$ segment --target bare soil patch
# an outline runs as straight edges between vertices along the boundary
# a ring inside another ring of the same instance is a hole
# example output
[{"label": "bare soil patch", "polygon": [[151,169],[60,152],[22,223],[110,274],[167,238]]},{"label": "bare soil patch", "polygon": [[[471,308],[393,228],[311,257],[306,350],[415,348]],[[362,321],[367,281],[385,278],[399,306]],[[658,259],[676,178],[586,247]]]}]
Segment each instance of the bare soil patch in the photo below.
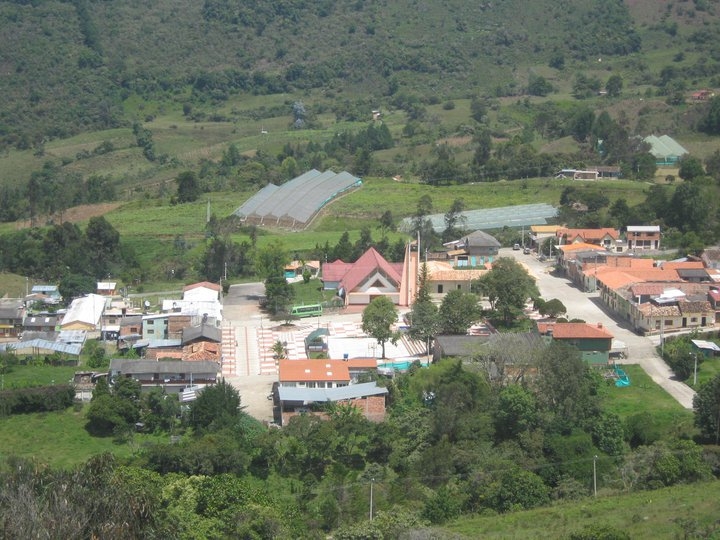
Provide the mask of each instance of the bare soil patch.
[{"label": "bare soil patch", "polygon": [[[104,215],[121,206],[122,202],[113,202],[109,203],[102,203],[83,205],[78,206],[68,209],[61,213],[57,213],[50,216],[41,216],[36,219],[36,224],[43,225],[50,222],[59,224],[65,222],[75,223],[87,220],[93,217],[98,217]],[[21,220],[16,223],[16,229],[31,228],[31,220]]]}]

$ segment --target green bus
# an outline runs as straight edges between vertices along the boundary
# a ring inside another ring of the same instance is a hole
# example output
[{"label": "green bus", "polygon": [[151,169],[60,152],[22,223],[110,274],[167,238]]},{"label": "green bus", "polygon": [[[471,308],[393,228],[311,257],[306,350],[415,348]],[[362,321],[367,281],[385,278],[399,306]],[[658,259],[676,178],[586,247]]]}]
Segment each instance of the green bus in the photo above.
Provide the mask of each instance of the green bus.
[{"label": "green bus", "polygon": [[309,304],[307,305],[293,306],[291,310],[291,315],[301,318],[306,317],[311,317],[318,316],[322,315],[322,304]]}]

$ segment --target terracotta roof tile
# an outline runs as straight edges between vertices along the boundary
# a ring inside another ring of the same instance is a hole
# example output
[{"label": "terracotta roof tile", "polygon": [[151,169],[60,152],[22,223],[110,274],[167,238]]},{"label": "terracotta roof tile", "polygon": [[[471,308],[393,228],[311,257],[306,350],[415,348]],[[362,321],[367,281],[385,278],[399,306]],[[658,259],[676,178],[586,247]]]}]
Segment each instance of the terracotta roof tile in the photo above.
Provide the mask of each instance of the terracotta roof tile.
[{"label": "terracotta roof tile", "polygon": [[665,262],[660,265],[661,268],[666,269],[703,269],[706,267],[702,261],[691,261],[673,262],[669,262]]},{"label": "terracotta roof tile", "polygon": [[608,251],[604,248],[595,244],[585,243],[576,243],[572,244],[568,244],[557,246],[564,253],[566,253],[584,250],[587,251],[599,251],[604,252]]},{"label": "terracotta roof tile", "polygon": [[283,359],[279,361],[279,378],[280,382],[311,382],[315,381],[346,382],[350,382],[348,363],[342,360],[326,360],[322,359],[308,360],[293,360]]},{"label": "terracotta roof tile", "polygon": [[322,280],[330,282],[339,282],[352,266],[352,263],[346,263],[341,260],[337,260],[333,262],[322,264]]},{"label": "terracotta roof tile", "polygon": [[613,335],[599,323],[596,325],[585,323],[559,323],[537,322],[538,330],[541,334],[546,334],[548,330],[552,329],[554,339],[612,339]]},{"label": "terracotta roof tile", "polygon": [[351,292],[361,283],[377,270],[383,271],[387,277],[399,287],[402,279],[401,269],[403,263],[395,264],[389,263],[378,251],[371,247],[357,260],[343,277],[341,282],[346,291]]},{"label": "terracotta roof tile", "polygon": [[191,290],[197,288],[204,287],[218,292],[222,291],[221,286],[215,283],[205,281],[200,282],[188,285],[183,288],[183,292]]},{"label": "terracotta roof tile", "polygon": [[619,231],[612,228],[588,229],[572,229],[567,228],[557,230],[557,235],[567,237],[568,242],[572,242],[574,239],[579,238],[586,242],[589,240],[594,240],[598,241],[602,240],[605,236],[609,236],[613,239],[617,240],[619,237]]},{"label": "terracotta roof tile", "polygon": [[711,305],[709,301],[685,301],[679,303],[680,310],[684,314],[705,313],[713,311]]},{"label": "terracotta roof tile", "polygon": [[676,270],[665,270],[656,268],[640,269],[635,269],[631,268],[620,271],[613,268],[601,267],[597,269],[597,278],[600,283],[609,288],[614,290],[634,283],[649,282],[678,282],[679,278]]},{"label": "terracotta roof tile", "polygon": [[681,315],[680,308],[676,305],[659,306],[648,302],[638,306],[638,310],[646,317],[677,317]]}]

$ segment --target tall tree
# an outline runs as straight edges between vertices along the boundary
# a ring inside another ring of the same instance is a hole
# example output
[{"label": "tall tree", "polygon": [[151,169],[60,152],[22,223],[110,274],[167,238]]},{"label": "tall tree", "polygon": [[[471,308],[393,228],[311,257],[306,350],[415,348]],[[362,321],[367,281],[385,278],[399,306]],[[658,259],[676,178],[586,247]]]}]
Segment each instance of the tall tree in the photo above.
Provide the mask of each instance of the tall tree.
[{"label": "tall tree", "polygon": [[444,215],[445,229],[442,234],[442,242],[449,242],[460,237],[464,232],[467,219],[461,214],[465,209],[465,205],[463,199],[457,197],[453,202],[448,212]]},{"label": "tall tree", "polygon": [[178,175],[176,179],[177,185],[177,200],[181,203],[192,202],[198,199],[201,193],[200,185],[196,175],[193,171],[184,171]]},{"label": "tall tree", "polygon": [[453,290],[448,293],[444,297],[439,310],[441,325],[441,332],[447,334],[466,334],[469,327],[481,319],[482,311],[477,298],[475,294],[469,293],[459,290]]},{"label": "tall tree", "polygon": [[678,172],[678,176],[685,181],[692,181],[705,175],[705,171],[701,160],[695,156],[687,155],[680,160],[680,166]]},{"label": "tall tree", "polygon": [[388,341],[395,344],[401,336],[391,328],[397,320],[397,310],[395,306],[389,298],[385,296],[381,296],[374,299],[364,310],[362,316],[362,328],[365,333],[376,339],[381,346],[382,350],[382,358],[385,359],[385,346]]},{"label": "tall tree", "polygon": [[420,244],[418,247],[418,253],[421,254],[431,247],[435,241],[436,235],[431,220],[427,217],[433,212],[433,205],[431,197],[425,193],[418,201],[415,214],[412,218],[412,226],[411,233],[415,238],[419,232],[420,238]]},{"label": "tall tree", "polygon": [[506,325],[510,324],[514,317],[522,312],[522,310],[529,298],[540,296],[534,280],[520,264],[514,258],[502,257],[494,261],[492,270],[478,279],[473,284],[473,288],[488,298],[492,309],[498,313]]},{"label": "tall tree", "polygon": [[694,420],[695,425],[699,428],[704,439],[713,442],[717,445],[720,444],[720,375],[716,375],[714,378],[701,385],[696,394],[693,400]]},{"label": "tall tree", "polygon": [[623,80],[621,76],[616,74],[610,76],[606,83],[605,88],[609,97],[617,97],[621,94],[623,87]]},{"label": "tall tree", "polygon": [[420,273],[418,277],[418,287],[414,302],[410,314],[410,324],[409,335],[414,339],[422,341],[427,345],[429,355],[429,343],[440,330],[441,323],[437,306],[432,302],[429,291],[429,277],[427,265],[423,263],[420,269]]},{"label": "tall tree", "polygon": [[289,257],[282,242],[278,240],[273,240],[264,247],[257,250],[255,258],[255,269],[258,276],[264,280],[267,303],[267,307],[271,314],[276,314],[285,310],[294,297],[294,291],[285,278],[284,268],[289,263]]},{"label": "tall tree", "polygon": [[535,381],[537,399],[546,412],[554,417],[551,429],[567,432],[574,427],[582,427],[597,417],[600,410],[598,391],[599,382],[590,368],[582,359],[578,350],[574,347],[554,340],[543,352],[538,364],[538,374]]},{"label": "tall tree", "polygon": [[218,384],[205,388],[191,405],[187,415],[187,421],[196,433],[210,432],[237,425],[242,414],[240,394],[231,384],[222,379]]}]

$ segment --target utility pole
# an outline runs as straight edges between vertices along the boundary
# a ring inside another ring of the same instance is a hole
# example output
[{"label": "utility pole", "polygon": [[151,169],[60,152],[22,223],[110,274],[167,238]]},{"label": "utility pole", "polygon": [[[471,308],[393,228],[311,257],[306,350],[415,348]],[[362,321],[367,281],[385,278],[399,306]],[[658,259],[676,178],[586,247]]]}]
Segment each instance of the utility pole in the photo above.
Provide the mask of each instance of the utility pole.
[{"label": "utility pole", "polygon": [[698,362],[697,356],[697,352],[695,352],[694,355],[694,378],[693,387],[696,387],[697,385],[697,360]]},{"label": "utility pole", "polygon": [[596,462],[599,456],[595,455],[593,457],[593,487],[594,497],[597,497],[597,483],[596,466]]},{"label": "utility pole", "polygon": [[370,501],[369,518],[371,522],[373,519],[373,492],[374,478],[371,479],[370,488]]}]

